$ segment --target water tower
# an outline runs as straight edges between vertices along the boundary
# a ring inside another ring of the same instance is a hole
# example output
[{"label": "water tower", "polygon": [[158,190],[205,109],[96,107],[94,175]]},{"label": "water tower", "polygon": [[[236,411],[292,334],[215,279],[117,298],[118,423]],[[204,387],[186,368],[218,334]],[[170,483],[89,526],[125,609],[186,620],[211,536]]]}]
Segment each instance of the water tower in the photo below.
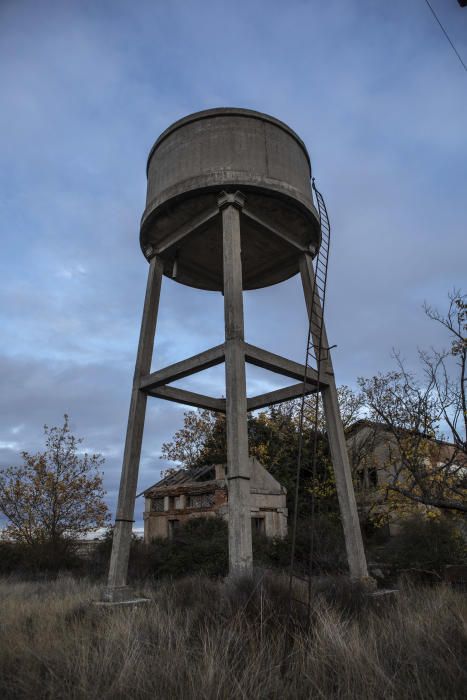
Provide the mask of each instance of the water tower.
[{"label": "water tower", "polygon": [[[147,199],[140,230],[141,248],[150,265],[132,391],[106,599],[113,602],[127,598],[126,581],[147,396],[226,413],[229,517],[229,559],[231,576],[252,572],[252,553],[247,412],[319,390],[322,394],[351,577],[366,578],[367,569],[331,360],[318,296],[313,293],[316,278],[313,262],[321,243],[320,217],[313,203],[310,159],[304,143],[287,125],[268,115],[244,109],[223,108],[197,112],[176,122],[162,133],[149,154],[147,169]],[[321,367],[320,372],[245,342],[242,292],[283,282],[300,271],[314,343],[319,344],[312,326],[320,327]],[[187,286],[224,293],[225,342],[171,366],[151,372],[151,363],[163,274]],[[226,398],[205,396],[171,386],[174,381],[225,362]],[[246,397],[245,361],[296,380],[292,385],[260,396]]]}]

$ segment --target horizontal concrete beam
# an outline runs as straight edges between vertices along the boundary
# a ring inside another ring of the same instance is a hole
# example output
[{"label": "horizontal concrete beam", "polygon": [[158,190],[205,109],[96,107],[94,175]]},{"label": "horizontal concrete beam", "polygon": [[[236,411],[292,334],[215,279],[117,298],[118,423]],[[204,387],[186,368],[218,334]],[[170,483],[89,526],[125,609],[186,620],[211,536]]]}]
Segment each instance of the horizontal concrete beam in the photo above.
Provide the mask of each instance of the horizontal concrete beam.
[{"label": "horizontal concrete beam", "polygon": [[308,249],[302,246],[285,232],[275,227],[264,221],[255,215],[247,208],[243,208],[242,212],[243,216],[247,217],[250,221],[254,222],[260,228],[268,232],[281,239],[294,249],[302,253],[309,252]]},{"label": "horizontal concrete beam", "polygon": [[181,227],[165,238],[155,249],[156,255],[161,255],[169,250],[183,239],[197,231],[217,216],[219,216],[219,211],[218,207],[212,207],[205,210],[198,216],[190,220],[189,223]]},{"label": "horizontal concrete beam", "polygon": [[[249,363],[279,374],[303,381],[305,374],[305,366],[301,364],[270,352],[255,346],[246,343],[244,344],[245,360]],[[310,368],[306,368],[307,384],[316,385],[318,382],[317,370]],[[327,387],[328,382],[321,379],[320,384]]]},{"label": "horizontal concrete beam", "polygon": [[317,385],[305,384],[305,392],[303,382],[299,383],[247,399],[247,405],[248,411],[251,411],[302,397],[304,393],[307,395],[317,392]]},{"label": "horizontal concrete beam", "polygon": [[189,358],[173,364],[143,377],[140,383],[140,389],[147,392],[149,390],[175,381],[222,363],[225,358],[225,349],[223,343],[200,353]]},{"label": "horizontal concrete beam", "polygon": [[[201,273],[205,281],[210,283],[215,290],[222,291],[222,270],[218,277],[212,274],[207,268],[203,266],[198,263],[196,265],[192,264],[184,258],[182,264],[184,272],[190,275],[195,277],[200,273]],[[172,272],[172,278],[177,280],[178,276]]]},{"label": "horizontal concrete beam", "polygon": [[150,396],[190,406],[198,408],[206,409],[221,413],[225,413],[226,409],[226,403],[225,399],[218,399],[170,386],[161,386],[148,390],[146,393]]}]

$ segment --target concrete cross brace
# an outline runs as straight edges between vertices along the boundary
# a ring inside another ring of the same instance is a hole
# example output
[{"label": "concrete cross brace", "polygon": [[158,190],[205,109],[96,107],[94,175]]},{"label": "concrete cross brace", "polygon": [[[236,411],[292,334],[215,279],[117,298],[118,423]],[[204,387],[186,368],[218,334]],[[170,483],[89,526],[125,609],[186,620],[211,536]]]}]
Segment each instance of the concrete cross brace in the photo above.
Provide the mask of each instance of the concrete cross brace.
[{"label": "concrete cross brace", "polygon": [[150,396],[198,408],[207,409],[216,412],[225,413],[226,409],[226,403],[225,399],[219,398],[215,398],[170,386],[162,386],[145,391]]},{"label": "concrete cross brace", "polygon": [[216,207],[204,210],[199,216],[191,220],[190,223],[183,226],[178,229],[160,243],[156,250],[156,254],[160,255],[166,253],[188,236],[198,232],[201,228],[209,223],[219,215],[219,209]]},{"label": "concrete cross brace", "polygon": [[[156,387],[165,385],[222,363],[225,359],[225,345],[221,344],[201,353],[156,371],[142,378],[139,386],[144,392]],[[318,381],[316,370],[310,367],[306,368],[302,364],[247,343],[242,343],[246,362],[284,376],[296,379],[303,379],[306,371],[308,384],[316,385]],[[321,378],[319,383],[324,385],[328,383],[326,378]]]},{"label": "concrete cross brace", "polygon": [[[146,389],[145,391],[149,396],[170,401],[177,403],[221,413],[226,413],[226,402],[224,398],[212,397],[181,389],[169,386],[161,386],[153,389]],[[303,382],[276,390],[260,395],[247,398],[247,411],[251,411],[285,402],[294,399],[299,398],[304,394],[309,395],[317,391],[316,385],[305,384],[305,392]]]},{"label": "concrete cross brace", "polygon": [[222,363],[225,358],[225,348],[224,343],[214,347],[193,356],[189,358],[173,364],[141,378],[140,387],[144,391],[165,385]]},{"label": "concrete cross brace", "polygon": [[297,243],[295,239],[287,235],[287,233],[276,228],[255,215],[250,211],[244,207],[241,214],[257,225],[261,229],[279,238],[288,244],[296,253],[298,252],[302,253],[307,252],[306,248]]},{"label": "concrete cross brace", "polygon": [[[308,384],[316,385],[318,382],[318,378],[316,370],[312,368],[306,368],[301,364],[270,352],[258,347],[245,343],[244,345],[245,359],[249,363],[279,374],[295,379],[304,381],[306,371],[306,379]],[[320,379],[320,384],[327,384],[327,378],[325,379]]]},{"label": "concrete cross brace", "polygon": [[305,395],[309,395],[317,391],[316,385],[306,384],[304,388],[303,382],[286,387],[277,390],[253,397],[247,399],[247,403],[248,411],[251,411],[270,406],[294,399],[302,397],[305,392]]},{"label": "concrete cross brace", "polygon": [[[221,413],[226,413],[226,401],[224,398],[212,397],[181,389],[169,386],[161,386],[153,389],[146,389],[145,391],[149,396],[170,401],[177,403]],[[306,384],[304,393],[304,384],[303,382],[276,390],[260,395],[247,398],[247,411],[252,411],[285,402],[294,399],[299,398],[304,394],[309,395],[317,391],[316,385]]]}]

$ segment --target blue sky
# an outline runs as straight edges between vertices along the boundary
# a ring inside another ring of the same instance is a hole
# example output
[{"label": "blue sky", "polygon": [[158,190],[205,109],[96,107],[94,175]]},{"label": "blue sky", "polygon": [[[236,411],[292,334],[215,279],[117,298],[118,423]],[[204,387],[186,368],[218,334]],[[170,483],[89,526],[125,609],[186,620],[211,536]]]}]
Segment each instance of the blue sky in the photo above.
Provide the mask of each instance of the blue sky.
[{"label": "blue sky", "polygon": [[[395,346],[414,367],[417,347],[443,344],[442,334],[422,315],[422,301],[443,307],[448,290],[465,284],[467,264],[467,75],[455,57],[423,0],[376,3],[369,0],[210,1],[53,1],[0,0],[0,76],[3,94],[0,115],[0,232],[1,238],[0,465],[17,463],[20,449],[40,449],[43,424],[57,425],[66,411],[76,434],[83,436],[85,448],[105,454],[105,482],[112,510],[115,503],[147,267],[139,248],[138,227],[145,200],[145,162],[152,143],[171,122],[190,112],[217,106],[239,106],[267,112],[290,124],[307,144],[318,185],[326,197],[333,227],[326,321],[339,383],[355,384],[356,378],[392,368],[391,348]],[[222,341],[222,296],[196,291],[165,279],[153,366],[157,368]],[[299,360],[303,358],[307,323],[297,278],[275,287],[245,294],[247,340]],[[154,400],[149,402],[139,484],[141,489],[158,479],[160,446],[180,425],[184,408]],[[462,55],[467,59],[467,12],[454,1],[431,0]],[[213,393],[223,392],[222,367],[191,381],[191,386]],[[249,371],[251,391],[279,385],[268,375]]]}]

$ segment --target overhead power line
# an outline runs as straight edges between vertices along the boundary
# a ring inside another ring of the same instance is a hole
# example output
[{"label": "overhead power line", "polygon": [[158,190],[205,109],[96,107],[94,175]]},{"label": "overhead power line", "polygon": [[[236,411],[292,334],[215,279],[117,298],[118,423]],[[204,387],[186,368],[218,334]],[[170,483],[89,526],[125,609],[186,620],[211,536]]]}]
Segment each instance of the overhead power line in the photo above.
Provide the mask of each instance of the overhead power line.
[{"label": "overhead power line", "polygon": [[425,1],[429,8],[433,16],[444,34],[446,38],[464,69],[467,73],[467,66],[456,48],[453,42],[449,36],[447,32],[430,3],[429,0],[425,0]]}]

